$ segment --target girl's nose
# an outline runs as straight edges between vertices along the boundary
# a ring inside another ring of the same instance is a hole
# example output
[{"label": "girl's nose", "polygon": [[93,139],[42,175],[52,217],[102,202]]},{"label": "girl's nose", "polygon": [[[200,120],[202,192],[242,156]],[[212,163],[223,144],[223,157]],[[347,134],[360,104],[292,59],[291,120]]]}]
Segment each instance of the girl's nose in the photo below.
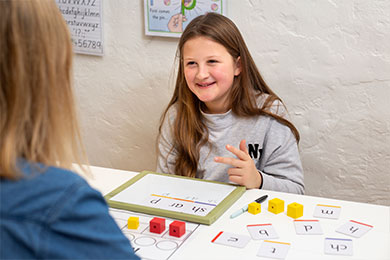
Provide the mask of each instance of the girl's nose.
[{"label": "girl's nose", "polygon": [[209,72],[207,66],[200,65],[198,68],[198,70],[197,75],[196,75],[198,79],[203,79],[208,77],[209,76]]}]

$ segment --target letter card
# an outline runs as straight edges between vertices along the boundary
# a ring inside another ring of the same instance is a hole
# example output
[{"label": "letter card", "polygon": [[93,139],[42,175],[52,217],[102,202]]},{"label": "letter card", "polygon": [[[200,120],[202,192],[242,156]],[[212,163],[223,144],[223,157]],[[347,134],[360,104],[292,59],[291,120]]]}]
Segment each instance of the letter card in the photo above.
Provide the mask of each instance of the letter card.
[{"label": "letter card", "polygon": [[325,254],[340,255],[345,255],[352,256],[353,254],[353,241],[350,239],[327,238],[325,238],[325,239],[324,250]]},{"label": "letter card", "polygon": [[314,212],[314,217],[322,218],[337,219],[339,218],[341,210],[341,207],[339,206],[335,206],[318,204],[317,205]]},{"label": "letter card", "polygon": [[318,220],[294,220],[295,228],[297,234],[302,235],[318,235],[323,234],[321,226]]},{"label": "letter card", "polygon": [[347,235],[357,238],[359,238],[369,231],[373,228],[373,226],[359,222],[352,220],[349,221],[337,229],[336,232],[338,232]]},{"label": "letter card", "polygon": [[249,232],[252,238],[252,239],[257,240],[271,239],[275,239],[278,238],[278,235],[275,230],[272,224],[255,224],[253,225],[247,225],[248,232]]},{"label": "letter card", "polygon": [[279,242],[275,241],[264,240],[264,241],[261,245],[258,251],[257,256],[261,256],[266,257],[278,259],[285,259],[286,256],[290,247],[290,243]]},{"label": "letter card", "polygon": [[229,246],[241,248],[243,248],[249,243],[250,239],[250,237],[248,236],[241,235],[225,232],[221,231],[211,242],[214,243]]}]

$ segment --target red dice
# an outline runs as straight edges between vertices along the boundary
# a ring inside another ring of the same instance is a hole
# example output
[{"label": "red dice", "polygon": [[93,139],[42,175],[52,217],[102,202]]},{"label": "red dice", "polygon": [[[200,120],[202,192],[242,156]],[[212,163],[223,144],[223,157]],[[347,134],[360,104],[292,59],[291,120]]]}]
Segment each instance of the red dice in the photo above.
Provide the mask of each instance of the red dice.
[{"label": "red dice", "polygon": [[165,229],[165,219],[163,218],[154,217],[150,222],[149,226],[150,230],[150,232],[155,233],[161,234]]},{"label": "red dice", "polygon": [[169,227],[169,235],[171,236],[180,237],[185,234],[185,222],[179,221],[176,220],[171,223]]}]

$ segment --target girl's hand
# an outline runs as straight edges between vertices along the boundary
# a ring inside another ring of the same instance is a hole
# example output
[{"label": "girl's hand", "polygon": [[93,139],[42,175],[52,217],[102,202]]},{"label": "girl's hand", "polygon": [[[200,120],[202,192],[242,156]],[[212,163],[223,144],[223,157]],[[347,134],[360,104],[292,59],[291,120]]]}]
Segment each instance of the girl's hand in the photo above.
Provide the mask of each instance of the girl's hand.
[{"label": "girl's hand", "polygon": [[232,153],[237,156],[237,158],[223,157],[214,157],[215,162],[227,164],[233,166],[233,167],[228,170],[229,180],[240,185],[247,186],[245,187],[249,189],[254,188],[259,188],[262,182],[262,177],[256,168],[256,167],[246,148],[246,141],[241,139],[240,146],[240,150],[230,145],[226,145],[226,149]]}]

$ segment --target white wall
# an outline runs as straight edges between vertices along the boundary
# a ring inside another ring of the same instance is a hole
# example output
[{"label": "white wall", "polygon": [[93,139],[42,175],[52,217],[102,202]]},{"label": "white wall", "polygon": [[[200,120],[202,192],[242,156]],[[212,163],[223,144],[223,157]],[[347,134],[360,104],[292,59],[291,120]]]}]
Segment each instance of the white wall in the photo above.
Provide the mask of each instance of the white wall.
[{"label": "white wall", "polygon": [[[390,205],[390,106],[388,102],[390,94],[390,0],[347,0],[343,1],[325,0],[228,0],[228,15],[240,29],[253,56],[263,76],[271,87],[285,102],[290,112],[292,120],[301,133],[300,151],[305,173],[306,194],[379,204]],[[82,131],[89,158],[92,165],[131,170],[154,170],[156,157],[155,140],[159,118],[173,91],[172,76],[177,39],[145,36],[143,20],[143,0],[103,0],[105,53],[104,57],[77,55],[75,59],[75,86],[79,103]]]}]

